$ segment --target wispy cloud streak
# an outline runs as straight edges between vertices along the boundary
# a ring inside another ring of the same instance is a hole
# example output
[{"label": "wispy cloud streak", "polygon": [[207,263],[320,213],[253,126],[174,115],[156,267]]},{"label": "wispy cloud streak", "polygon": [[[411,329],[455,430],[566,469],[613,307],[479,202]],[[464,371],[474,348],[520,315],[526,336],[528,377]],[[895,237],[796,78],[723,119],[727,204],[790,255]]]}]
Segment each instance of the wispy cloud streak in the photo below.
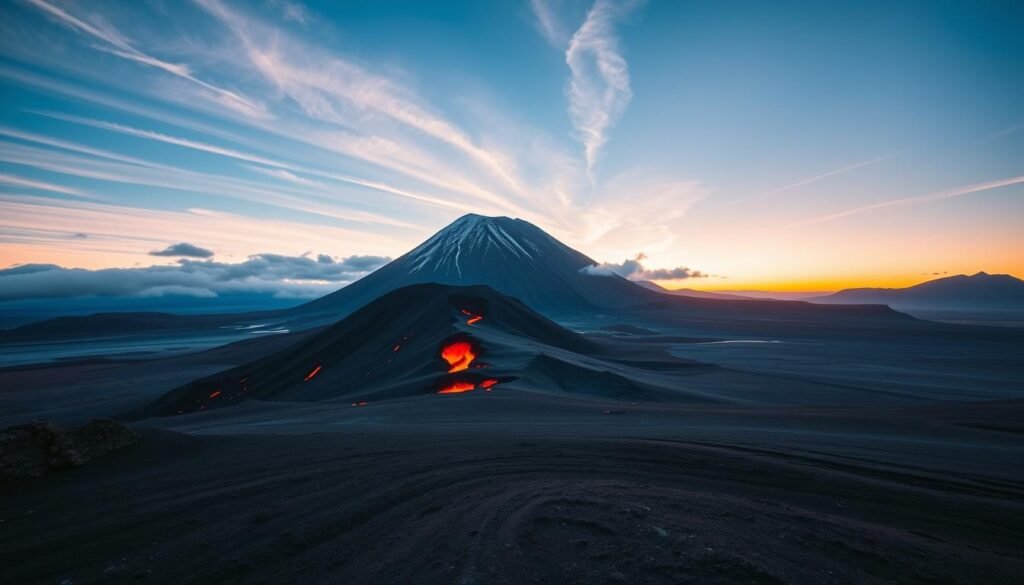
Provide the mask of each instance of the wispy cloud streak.
[{"label": "wispy cloud streak", "polygon": [[[39,112],[41,115],[136,137],[165,143],[234,159],[278,168],[277,172],[268,172],[264,168],[256,171],[307,186],[324,186],[298,177],[293,172],[309,174],[339,182],[384,192],[443,207],[458,208],[456,204],[431,196],[396,187],[383,183],[310,168],[224,147],[144,129],[135,128],[115,123],[50,112]],[[246,166],[255,171],[258,167]]]},{"label": "wispy cloud streak", "polygon": [[568,39],[553,9],[548,0],[530,0],[530,7],[535,17],[537,26],[539,31],[548,42],[557,48],[564,49]]},{"label": "wispy cloud streak", "polygon": [[56,184],[44,181],[35,180],[5,173],[0,173],[0,185],[44,191],[95,200],[103,200],[98,196],[84,192],[82,190]]},{"label": "wispy cloud streak", "polygon": [[195,0],[198,4],[223,23],[245,47],[247,56],[259,73],[294,100],[312,117],[344,125],[353,123],[352,116],[345,115],[347,108],[382,115],[453,147],[488,169],[516,191],[520,189],[518,182],[510,173],[509,166],[502,156],[478,146],[466,132],[416,99],[413,94],[391,80],[368,71],[354,63],[336,56],[319,53],[278,31],[268,39],[267,31],[261,31],[261,26],[218,0]]},{"label": "wispy cloud streak", "polygon": [[769,190],[748,195],[732,201],[724,203],[718,207],[725,207],[734,206],[748,201],[754,199],[774,195],[788,191],[838,175],[893,159],[902,155],[898,153],[875,158],[849,165],[775,188]]},{"label": "wispy cloud streak", "polygon": [[1024,175],[1004,179],[980,183],[913,197],[897,199],[859,207],[840,212],[807,219],[785,225],[781,229],[786,229],[826,222],[867,212],[893,207],[943,200],[1024,183]]},{"label": "wispy cloud streak", "polygon": [[96,180],[133,185],[142,185],[205,194],[213,194],[282,208],[345,221],[411,228],[411,224],[389,216],[315,202],[312,196],[318,194],[322,200],[329,193],[316,193],[284,187],[272,189],[261,183],[225,176],[187,170],[171,166],[150,164],[145,166],[93,160],[4,142],[0,142],[0,156],[5,161],[50,172]]},{"label": "wispy cloud streak", "polygon": [[209,96],[223,105],[250,116],[259,117],[266,117],[267,113],[262,104],[238,93],[209,83],[193,75],[188,66],[163,60],[148,54],[137,48],[120,32],[106,23],[99,24],[88,21],[44,0],[28,0],[28,3],[42,11],[58,22],[78,32],[89,36],[106,44],[94,46],[99,50],[112,54],[121,58],[161,70],[191,82],[206,90]]},{"label": "wispy cloud streak", "polygon": [[591,173],[598,158],[600,150],[608,141],[608,132],[625,110],[632,97],[628,63],[622,54],[615,28],[619,21],[633,10],[635,2],[616,3],[611,0],[598,0],[587,13],[586,19],[570,40],[564,56],[571,72],[566,91],[569,102],[569,114],[579,140],[584,146],[587,170]]},{"label": "wispy cloud streak", "polygon": [[16,247],[5,252],[12,262],[35,258],[57,258],[68,252],[67,238],[76,233],[89,233],[89,242],[103,243],[101,259],[92,261],[95,266],[125,264],[116,260],[120,256],[144,259],[148,250],[173,240],[200,241],[217,250],[222,257],[244,257],[256,250],[267,250],[267,242],[274,242],[275,251],[298,254],[311,248],[338,253],[376,253],[392,250],[391,240],[380,233],[366,233],[337,226],[325,225],[313,229],[306,223],[278,219],[274,221],[194,208],[181,211],[158,210],[92,202],[64,200],[17,194],[0,194],[0,203],[5,211],[0,216],[0,242],[10,242]]}]

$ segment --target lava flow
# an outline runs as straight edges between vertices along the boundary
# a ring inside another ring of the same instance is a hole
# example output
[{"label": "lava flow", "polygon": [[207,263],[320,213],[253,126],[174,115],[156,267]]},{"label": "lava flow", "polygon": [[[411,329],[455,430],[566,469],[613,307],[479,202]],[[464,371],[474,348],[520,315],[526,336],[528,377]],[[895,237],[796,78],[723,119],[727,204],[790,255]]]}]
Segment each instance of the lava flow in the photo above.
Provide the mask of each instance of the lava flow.
[{"label": "lava flow", "polygon": [[455,382],[452,384],[442,389],[437,393],[442,394],[446,394],[467,392],[475,389],[475,385],[470,382]]},{"label": "lava flow", "polygon": [[478,384],[467,381],[456,381],[438,391],[439,394],[448,394],[468,392],[478,388],[484,389],[485,391],[490,392],[492,387],[499,383],[499,380],[491,378],[482,381]]},{"label": "lava flow", "polygon": [[318,365],[305,377],[304,381],[308,382],[312,379],[321,371],[322,367]]},{"label": "lava flow", "polygon": [[447,345],[442,349],[441,356],[449,365],[449,373],[454,373],[468,369],[470,365],[477,356],[471,344],[466,341],[456,341]]},{"label": "lava flow", "polygon": [[461,312],[470,317],[466,322],[467,325],[472,325],[482,320],[484,316],[475,314],[468,310],[462,308]]}]

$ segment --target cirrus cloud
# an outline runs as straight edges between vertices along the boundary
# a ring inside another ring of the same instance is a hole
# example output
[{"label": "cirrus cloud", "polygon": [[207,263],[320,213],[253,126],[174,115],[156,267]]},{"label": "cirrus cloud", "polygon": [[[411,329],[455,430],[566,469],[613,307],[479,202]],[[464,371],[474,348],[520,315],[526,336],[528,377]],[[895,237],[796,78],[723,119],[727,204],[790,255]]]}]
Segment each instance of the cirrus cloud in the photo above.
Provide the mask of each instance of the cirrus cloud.
[{"label": "cirrus cloud", "polygon": [[621,49],[616,28],[642,2],[631,0],[597,0],[587,12],[583,22],[567,41],[551,6],[544,0],[532,0],[530,6],[536,18],[538,27],[545,39],[556,47],[564,46],[566,63],[570,71],[566,89],[569,116],[574,127],[576,139],[583,145],[587,172],[592,172],[600,151],[608,139],[608,132],[625,110],[632,98],[629,67]]}]

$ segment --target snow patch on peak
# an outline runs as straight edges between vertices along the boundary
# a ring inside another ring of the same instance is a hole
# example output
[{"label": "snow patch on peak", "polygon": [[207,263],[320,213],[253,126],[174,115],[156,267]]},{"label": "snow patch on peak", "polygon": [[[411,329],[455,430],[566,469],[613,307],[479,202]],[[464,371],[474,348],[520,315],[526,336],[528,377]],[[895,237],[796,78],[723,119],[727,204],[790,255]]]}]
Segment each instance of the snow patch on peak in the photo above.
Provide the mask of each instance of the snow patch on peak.
[{"label": "snow patch on peak", "polygon": [[506,230],[505,226],[515,225],[512,219],[505,217],[488,217],[475,214],[467,214],[446,227],[409,253],[409,274],[415,273],[428,268],[447,273],[455,272],[462,278],[461,258],[490,250],[524,259],[534,259],[534,253],[541,251],[536,244],[528,239],[521,242],[514,236],[516,230]]}]

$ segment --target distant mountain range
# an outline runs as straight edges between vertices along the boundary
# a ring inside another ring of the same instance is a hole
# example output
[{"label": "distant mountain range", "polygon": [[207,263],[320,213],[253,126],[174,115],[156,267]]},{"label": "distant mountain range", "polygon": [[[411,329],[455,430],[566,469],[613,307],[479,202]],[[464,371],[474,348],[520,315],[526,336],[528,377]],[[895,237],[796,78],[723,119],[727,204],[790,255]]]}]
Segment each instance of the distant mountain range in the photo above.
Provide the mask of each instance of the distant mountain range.
[{"label": "distant mountain range", "polygon": [[747,297],[739,295],[706,291],[702,291],[686,288],[682,288],[671,290],[661,286],[651,281],[633,281],[637,284],[647,289],[662,293],[698,298],[725,300],[752,300],[752,297]]},{"label": "distant mountain range", "polygon": [[929,281],[906,288],[856,288],[842,290],[833,294],[809,299],[813,302],[835,304],[885,304],[899,310],[1024,311],[1024,281],[1007,274],[995,275],[979,272],[973,275],[958,275]]}]

